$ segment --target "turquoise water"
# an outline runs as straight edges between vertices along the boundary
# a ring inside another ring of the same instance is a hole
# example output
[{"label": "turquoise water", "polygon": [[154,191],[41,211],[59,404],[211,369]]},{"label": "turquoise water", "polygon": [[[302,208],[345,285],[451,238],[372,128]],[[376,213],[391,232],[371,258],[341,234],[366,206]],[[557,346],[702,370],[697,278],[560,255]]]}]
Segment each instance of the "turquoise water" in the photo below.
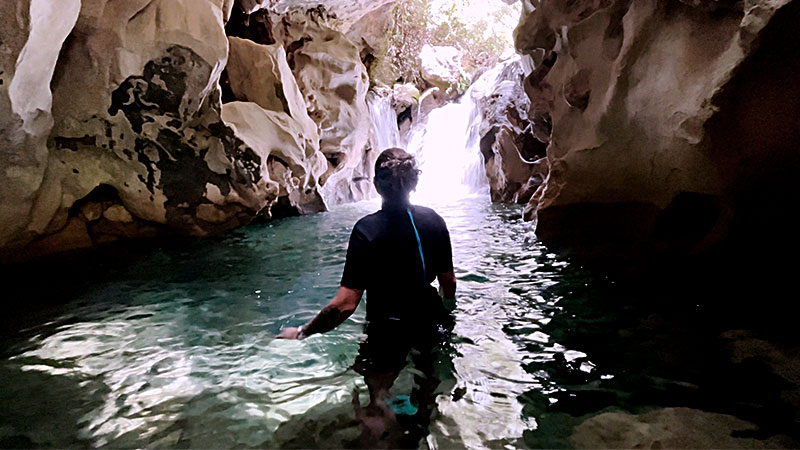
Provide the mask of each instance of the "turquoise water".
[{"label": "turquoise water", "polygon": [[[11,285],[0,355],[0,447],[136,447],[199,448],[266,447],[358,447],[360,430],[352,404],[354,390],[362,405],[369,401],[363,378],[350,369],[363,336],[364,305],[337,330],[301,341],[274,340],[279,329],[307,322],[332,297],[339,282],[350,230],[356,220],[379,206],[370,202],[339,207],[327,213],[250,226],[219,238],[175,242],[107,252],[103,264],[79,260],[26,267],[33,276],[4,280]],[[645,412],[676,406],[734,415],[761,427],[750,435],[760,440],[776,435],[797,436],[793,395],[799,392],[791,371],[778,368],[786,348],[752,330],[665,290],[621,286],[611,279],[593,274],[555,255],[536,240],[517,206],[491,205],[487,198],[475,197],[436,207],[450,227],[459,282],[452,341],[435,355],[435,391],[428,417],[401,421],[422,447],[566,447],[576,424],[605,411]],[[409,396],[424,375],[411,363],[396,380],[392,394]]]}]

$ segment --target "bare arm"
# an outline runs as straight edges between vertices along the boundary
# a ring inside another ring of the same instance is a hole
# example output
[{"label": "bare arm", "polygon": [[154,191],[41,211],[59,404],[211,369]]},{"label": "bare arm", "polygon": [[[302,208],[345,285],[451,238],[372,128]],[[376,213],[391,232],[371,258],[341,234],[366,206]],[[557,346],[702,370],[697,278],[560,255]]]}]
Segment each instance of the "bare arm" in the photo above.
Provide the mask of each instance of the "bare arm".
[{"label": "bare arm", "polygon": [[439,283],[442,296],[446,299],[451,299],[455,298],[456,284],[456,278],[453,271],[448,272],[437,274],[437,278]]},{"label": "bare arm", "polygon": [[[311,334],[322,333],[332,330],[347,319],[355,310],[360,302],[363,294],[363,290],[353,289],[342,286],[340,286],[335,296],[316,316],[312,321],[302,327],[302,337],[310,336]],[[299,329],[292,327],[284,330],[276,337],[280,339],[298,339]]]}]

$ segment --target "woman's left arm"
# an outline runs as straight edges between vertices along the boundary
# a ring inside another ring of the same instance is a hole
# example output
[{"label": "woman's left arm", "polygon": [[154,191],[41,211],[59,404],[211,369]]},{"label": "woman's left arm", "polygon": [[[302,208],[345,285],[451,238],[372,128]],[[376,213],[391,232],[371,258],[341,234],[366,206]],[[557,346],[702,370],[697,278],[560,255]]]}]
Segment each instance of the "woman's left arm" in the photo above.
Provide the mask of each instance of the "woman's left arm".
[{"label": "woman's left arm", "polygon": [[300,327],[285,328],[276,338],[283,339],[301,339],[314,334],[327,332],[335,328],[347,319],[355,310],[360,302],[364,291],[362,290],[349,288],[344,286],[340,286],[335,296],[328,305],[321,310],[312,321],[305,325]]}]

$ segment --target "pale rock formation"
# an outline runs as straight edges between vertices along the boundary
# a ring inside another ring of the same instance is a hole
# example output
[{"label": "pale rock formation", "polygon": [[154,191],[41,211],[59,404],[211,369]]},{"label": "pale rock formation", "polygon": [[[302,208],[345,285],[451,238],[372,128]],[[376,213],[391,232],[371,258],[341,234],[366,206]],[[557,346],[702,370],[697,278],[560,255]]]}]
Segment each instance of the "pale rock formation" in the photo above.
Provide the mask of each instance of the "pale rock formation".
[{"label": "pale rock formation", "polygon": [[447,93],[454,92],[458,90],[460,80],[463,72],[462,67],[462,56],[459,50],[453,47],[426,45],[421,49],[419,57],[422,76],[425,81]]},{"label": "pale rock formation", "polygon": [[288,197],[291,206],[302,215],[325,210],[325,205],[316,188],[316,182],[327,169],[326,160],[318,148],[316,129],[307,130],[305,126],[285,113],[267,110],[254,103],[248,102],[234,102],[223,105],[222,118],[243,142],[258,155],[263,165],[262,171],[269,186],[268,191],[277,193],[277,197]]},{"label": "pale rock formation", "polygon": [[288,65],[284,48],[280,44],[268,45],[260,45],[248,40],[230,37],[230,55],[227,70],[231,88],[236,98],[255,103],[265,109],[288,114],[301,128],[301,135],[318,148],[319,135],[316,123],[309,117],[304,98]]},{"label": "pale rock formation", "polygon": [[46,171],[48,164],[47,138],[53,125],[51,92],[49,86],[62,45],[78,20],[81,4],[79,0],[64,1],[58,5],[42,0],[4,1],[0,7],[0,16],[4,18],[0,33],[0,168],[0,249],[16,239],[27,239],[41,233],[48,223],[56,206],[50,206],[43,212],[39,206],[39,190],[47,184]]},{"label": "pale rock formation", "polygon": [[[6,19],[0,28],[0,181],[0,257],[7,261],[89,246],[125,237],[183,234],[203,235],[223,231],[247,223],[273,206],[282,194],[297,213],[323,209],[318,192],[318,178],[325,172],[327,163],[318,149],[316,127],[305,114],[305,102],[292,85],[281,51],[263,51],[266,59],[277,63],[273,76],[280,80],[289,111],[267,111],[255,104],[234,104],[222,111],[218,79],[228,60],[228,42],[223,25],[231,10],[232,2],[219,0],[137,0],[124,2],[67,0],[56,3],[45,0],[12,0],[0,5],[0,14]],[[274,106],[254,88],[254,100]]]},{"label": "pale rock formation", "polygon": [[[546,177],[548,165],[545,156],[546,144],[536,139],[533,135],[528,117],[530,102],[522,89],[523,67],[520,58],[505,62],[499,74],[493,77],[493,69],[482,76],[493,78],[487,82],[492,85],[476,99],[483,117],[480,133],[480,147],[484,162],[492,200],[498,202],[526,204]],[[485,80],[478,80],[479,84],[487,83]]]},{"label": "pale rock formation", "polygon": [[603,413],[588,419],[576,427],[571,438],[576,448],[622,448],[629,449],[696,448],[741,448],[754,449],[791,447],[790,439],[780,436],[765,440],[743,437],[736,437],[734,433],[751,431],[757,429],[755,425],[732,416],[707,412],[686,408],[667,408],[638,415],[615,412]]},{"label": "pale rock formation", "polygon": [[369,81],[365,67],[360,58],[359,49],[342,32],[332,28],[330,20],[310,12],[294,11],[284,16],[273,29],[276,40],[283,43],[287,49],[287,57],[298,86],[304,97],[309,116],[317,124],[320,140],[320,150],[328,161],[329,167],[320,180],[322,195],[328,205],[364,199],[371,194],[365,164],[370,125],[366,101]]},{"label": "pale rock formation", "polygon": [[404,110],[418,103],[420,99],[420,91],[411,83],[397,83],[392,88],[392,104],[395,111],[398,114]]},{"label": "pale rock formation", "polygon": [[547,181],[530,202],[525,216],[538,220],[537,233],[544,238],[586,252],[609,253],[604,244],[621,244],[633,253],[655,251],[695,254],[724,239],[732,229],[763,213],[779,216],[779,209],[767,206],[776,193],[797,192],[788,181],[797,175],[796,149],[800,141],[800,88],[796,82],[800,61],[792,28],[800,19],[798,2],[789,0],[734,2],[704,1],[668,2],[635,2],[624,0],[564,2],[544,0],[533,2],[516,33],[518,50],[531,58],[536,69],[526,78],[525,89],[531,100],[530,116],[535,136],[550,143],[546,153],[550,167]]},{"label": "pale rock formation", "polygon": [[389,45],[387,36],[391,31],[394,21],[393,11],[395,6],[394,1],[387,2],[382,6],[370,11],[349,27],[346,33],[347,38],[354,43],[360,48],[360,55],[368,71],[376,56],[385,54]]}]

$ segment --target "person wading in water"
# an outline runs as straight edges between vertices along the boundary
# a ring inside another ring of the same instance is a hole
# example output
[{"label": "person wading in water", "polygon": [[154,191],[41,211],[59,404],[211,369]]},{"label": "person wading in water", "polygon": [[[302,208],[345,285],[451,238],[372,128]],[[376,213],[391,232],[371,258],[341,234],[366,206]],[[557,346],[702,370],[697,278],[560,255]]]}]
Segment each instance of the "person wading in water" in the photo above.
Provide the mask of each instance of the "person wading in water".
[{"label": "person wading in water", "polygon": [[449,233],[444,221],[433,209],[409,204],[409,193],[416,188],[420,171],[413,156],[401,149],[393,148],[382,151],[376,162],[374,184],[382,199],[382,209],[359,220],[354,227],[350,237],[342,280],[335,296],[310,322],[300,327],[284,329],[277,337],[285,339],[302,339],[311,335],[332,330],[344,321],[354,312],[361,300],[363,292],[367,292],[366,341],[362,343],[353,368],[364,377],[370,393],[370,406],[360,409],[356,395],[354,401],[359,417],[374,439],[388,439],[393,424],[397,424],[394,413],[406,414],[419,408],[425,426],[430,415],[433,391],[438,380],[431,376],[416,393],[418,398],[410,400],[418,405],[406,404],[402,411],[389,407],[388,391],[413,349],[417,368],[423,372],[432,372],[433,364],[432,350],[444,342],[453,321],[442,299],[431,284],[434,278],[438,279],[442,295],[447,299],[454,299],[456,286]]}]

